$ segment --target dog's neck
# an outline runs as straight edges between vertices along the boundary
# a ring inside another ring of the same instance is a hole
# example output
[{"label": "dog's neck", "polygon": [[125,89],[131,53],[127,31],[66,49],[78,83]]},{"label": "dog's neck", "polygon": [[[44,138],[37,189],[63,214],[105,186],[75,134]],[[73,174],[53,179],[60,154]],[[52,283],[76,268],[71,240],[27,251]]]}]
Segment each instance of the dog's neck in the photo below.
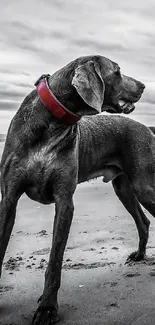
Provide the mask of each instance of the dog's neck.
[{"label": "dog's neck", "polygon": [[[72,77],[72,72],[71,70],[69,75],[69,73],[65,74],[65,72],[62,79],[62,71],[61,74],[59,69],[54,75],[50,76],[48,80],[49,84],[49,87],[54,95],[59,101],[61,103],[69,110],[73,113],[76,114],[81,117],[85,115],[91,115],[95,113],[95,110],[85,103],[84,101],[79,95],[76,90],[72,85],[71,83]],[[64,78],[65,80],[65,85],[64,82]]]},{"label": "dog's neck", "polygon": [[37,94],[36,90],[27,97],[27,102],[29,103],[28,107],[32,106],[36,108],[31,110],[34,112],[30,119],[26,121],[30,126],[31,124],[33,128],[37,130],[38,130],[39,127],[39,132],[42,136],[46,143],[49,141],[50,142],[50,146],[54,147],[58,145],[60,146],[64,146],[67,139],[67,142],[71,142],[75,137],[77,133],[77,129],[78,125],[77,123],[70,125],[65,124],[54,116],[45,107],[38,96],[35,95]]},{"label": "dog's neck", "polygon": [[[51,123],[48,130],[48,136],[50,140],[50,148],[52,145],[52,148],[56,147],[60,149],[61,147],[61,149],[69,145],[70,146],[72,146],[77,135],[77,124],[71,125],[66,125],[55,122],[56,123]],[[51,140],[52,137],[52,142]]]}]

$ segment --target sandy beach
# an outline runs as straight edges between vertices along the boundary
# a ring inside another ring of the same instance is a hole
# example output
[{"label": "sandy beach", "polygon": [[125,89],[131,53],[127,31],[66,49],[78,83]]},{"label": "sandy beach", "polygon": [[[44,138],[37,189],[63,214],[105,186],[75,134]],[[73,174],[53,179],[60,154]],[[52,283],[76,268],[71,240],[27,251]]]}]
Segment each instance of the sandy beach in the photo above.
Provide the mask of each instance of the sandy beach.
[{"label": "sandy beach", "polygon": [[[57,0],[49,1],[31,0],[15,1],[2,0],[0,11],[0,49],[0,158],[4,144],[4,138],[12,118],[24,99],[34,88],[35,81],[43,74],[52,74],[59,69],[80,56],[95,55],[102,55],[119,64],[123,79],[123,75],[131,76],[145,84],[146,88],[143,95],[132,114],[128,116],[147,125],[155,125],[155,41],[154,32],[155,0],[105,1]],[[104,184],[100,178],[78,186],[74,196],[75,210],[74,217],[64,257],[61,287],[59,293],[59,299],[60,325],[155,325],[155,219],[146,212],[151,222],[149,241],[147,247],[147,258],[142,262],[126,264],[126,259],[138,246],[138,235],[134,221],[122,205],[115,195],[111,184]],[[44,274],[48,262],[52,239],[52,232],[54,216],[54,205],[44,206],[31,200],[24,194],[19,201],[15,224],[4,262],[0,284],[0,325],[30,325],[37,306],[37,301],[42,293],[44,282]],[[110,72],[113,79],[119,80],[117,71],[113,72],[110,67],[105,79],[109,80]],[[106,94],[106,81],[102,80],[103,98]],[[68,88],[64,89],[64,96],[68,95]],[[123,100],[121,91],[119,95]]]},{"label": "sandy beach", "polygon": [[[137,248],[138,240],[137,231],[133,220],[116,197],[111,184],[104,185],[101,178],[78,186],[74,197],[75,205],[75,212],[70,234],[64,257],[61,288],[59,292],[60,316],[60,324],[119,325],[135,325],[154,324],[155,288],[155,220],[151,217],[150,235],[147,252],[147,261],[129,264],[125,264],[127,256]],[[15,226],[10,241],[5,258],[2,277],[0,284],[0,325],[29,325],[37,305],[37,300],[42,292],[44,280],[44,274],[50,252],[52,233],[52,227],[54,216],[54,205],[44,206],[31,200],[23,195],[19,202]],[[1,152],[4,143],[0,142]]]}]

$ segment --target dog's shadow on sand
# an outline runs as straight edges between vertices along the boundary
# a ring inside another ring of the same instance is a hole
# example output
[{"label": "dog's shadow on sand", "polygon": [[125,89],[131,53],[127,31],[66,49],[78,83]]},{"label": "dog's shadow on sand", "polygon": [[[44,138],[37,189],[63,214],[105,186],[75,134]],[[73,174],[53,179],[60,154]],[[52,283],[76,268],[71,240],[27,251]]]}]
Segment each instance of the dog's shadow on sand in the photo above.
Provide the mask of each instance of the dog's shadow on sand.
[{"label": "dog's shadow on sand", "polygon": [[0,325],[31,325],[32,323],[33,312],[30,308],[29,303],[23,296],[23,300],[22,298],[21,303],[16,303],[12,301],[7,302],[9,303],[3,303],[1,300],[0,311]]},{"label": "dog's shadow on sand", "polygon": [[[1,286],[0,297],[0,325],[31,325],[34,313],[37,306],[37,301],[38,292],[34,289],[33,294],[30,290],[22,291],[16,291],[15,288],[7,285],[8,286]],[[94,314],[94,309],[93,300],[89,299],[89,307],[87,311],[89,293],[84,285],[83,289],[83,293],[76,291],[76,297],[75,302],[69,297],[61,300],[60,305],[60,325],[65,323],[70,324],[80,324],[81,319],[77,319],[77,315],[79,314],[81,308],[81,315],[83,315],[83,308],[79,302],[82,298],[82,305],[85,305],[86,309],[85,317],[88,314],[88,319],[85,323],[86,325],[89,324],[90,318],[90,314],[89,312],[91,309],[92,317],[97,314]],[[142,269],[146,267],[145,272],[150,276],[155,277],[155,255],[150,256],[146,256],[143,261],[136,262],[132,261],[128,262],[127,267],[129,266],[128,273],[125,264],[123,270],[123,264],[119,269],[119,278],[120,276],[120,270],[123,277],[130,280],[129,278],[132,277],[140,276]],[[149,324],[150,325],[154,324],[153,321],[153,315],[154,311],[151,309],[148,315],[148,309],[146,309],[146,313],[137,319],[129,325]],[[102,301],[98,306],[100,313],[103,317],[106,310],[106,303]],[[111,310],[115,310],[116,314],[119,310],[119,308],[113,305],[110,305]],[[62,295],[63,297],[66,293],[70,295],[73,293],[72,292],[65,290]],[[95,316],[97,323],[99,316]],[[116,322],[115,325],[119,325],[121,324]],[[11,293],[9,298],[9,289]],[[100,307],[104,309],[101,312]],[[95,290],[95,283],[93,287]],[[148,324],[145,322],[149,320]],[[124,269],[127,272],[124,273]],[[129,285],[128,287],[128,293],[129,291]],[[96,292],[97,296],[98,294],[97,290]],[[27,295],[29,291],[29,296]],[[14,292],[14,295],[11,294]],[[105,291],[105,285],[104,288]],[[102,295],[102,289],[101,292]]]}]

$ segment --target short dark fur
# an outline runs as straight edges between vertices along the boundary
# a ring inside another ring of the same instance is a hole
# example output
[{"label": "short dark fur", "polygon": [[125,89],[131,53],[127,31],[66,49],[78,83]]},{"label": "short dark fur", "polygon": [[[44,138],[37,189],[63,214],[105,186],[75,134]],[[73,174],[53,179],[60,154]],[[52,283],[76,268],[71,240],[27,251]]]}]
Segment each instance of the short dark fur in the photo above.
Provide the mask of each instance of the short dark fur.
[{"label": "short dark fur", "polygon": [[148,235],[149,222],[142,210],[138,201],[155,216],[154,184],[153,180],[155,169],[154,159],[155,155],[155,138],[152,132],[142,124],[120,116],[107,116],[99,114],[94,116],[84,116],[98,113],[104,110],[121,113],[123,109],[119,103],[120,98],[126,102],[124,112],[129,114],[133,107],[132,103],[139,100],[145,86],[138,81],[122,75],[117,64],[106,58],[99,56],[93,56],[79,58],[61,69],[49,78],[50,87],[55,95],[68,109],[82,117],[80,121],[74,125],[70,126],[65,125],[51,115],[41,102],[35,89],[28,95],[14,117],[10,125],[1,162],[1,184],[2,198],[0,206],[0,268],[1,268],[4,256],[14,223],[17,203],[21,195],[25,192],[32,199],[45,204],[54,203],[56,212],[54,221],[52,247],[48,267],[46,271],[44,291],[39,301],[39,306],[33,319],[33,324],[52,324],[58,320],[58,314],[57,293],[60,286],[61,270],[64,250],[66,245],[74,210],[73,195],[77,184],[102,175],[105,182],[112,181],[116,193],[136,222],[140,239],[138,251],[129,257],[138,260],[144,257]]}]

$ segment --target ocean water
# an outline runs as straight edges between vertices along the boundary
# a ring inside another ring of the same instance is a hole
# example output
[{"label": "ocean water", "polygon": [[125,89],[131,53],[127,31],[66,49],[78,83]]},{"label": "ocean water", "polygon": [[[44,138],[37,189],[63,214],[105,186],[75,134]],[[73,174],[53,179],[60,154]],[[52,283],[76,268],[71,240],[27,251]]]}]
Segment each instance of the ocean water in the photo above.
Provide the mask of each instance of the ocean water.
[{"label": "ocean water", "polygon": [[[121,114],[124,116],[140,122],[148,126],[155,126],[155,104],[151,104],[140,102],[136,104],[136,108],[135,109],[131,114],[127,115]],[[5,133],[0,133],[0,142],[2,142],[3,143],[5,141],[7,132],[7,126],[4,130]],[[9,126],[11,119],[8,119],[8,126]]]},{"label": "ocean water", "polygon": [[6,134],[0,134],[0,142],[4,142],[6,137]]}]

